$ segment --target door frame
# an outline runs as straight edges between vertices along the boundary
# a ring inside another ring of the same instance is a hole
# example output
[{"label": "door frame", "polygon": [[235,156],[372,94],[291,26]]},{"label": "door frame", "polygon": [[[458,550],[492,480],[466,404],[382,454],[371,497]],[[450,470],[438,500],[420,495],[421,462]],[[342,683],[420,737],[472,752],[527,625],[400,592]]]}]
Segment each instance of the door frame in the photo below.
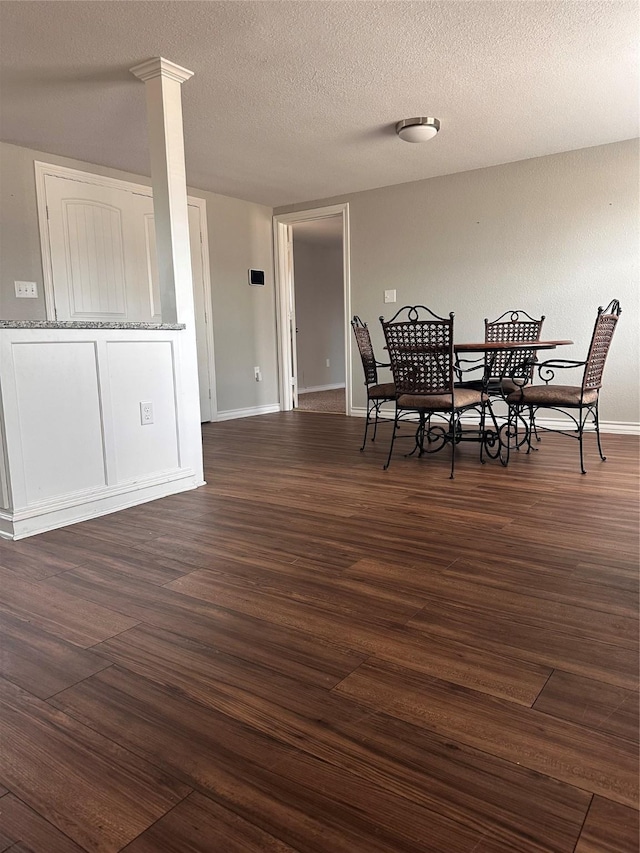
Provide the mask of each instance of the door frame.
[{"label": "door frame", "polygon": [[276,324],[278,347],[278,362],[280,405],[282,411],[290,411],[293,407],[293,398],[292,385],[289,367],[292,361],[292,347],[289,331],[291,319],[288,306],[292,304],[295,288],[292,277],[287,277],[288,227],[299,223],[340,215],[342,219],[344,332],[345,354],[345,383],[346,413],[349,417],[352,413],[351,374],[351,339],[350,330],[351,308],[349,203],[344,203],[290,213],[273,215],[274,264],[276,297]]},{"label": "door frame", "polygon": [[[153,198],[152,188],[147,185],[41,161],[34,161],[37,211],[42,258],[43,276],[43,291],[45,303],[46,319],[56,321],[56,316],[52,261],[51,254],[45,179],[47,175],[88,184],[117,189]],[[202,260],[204,300],[209,311],[205,310],[205,321],[209,385],[208,392],[209,404],[208,421],[217,421],[217,402],[212,307],[212,302],[206,200],[188,195],[187,203],[199,209],[200,233],[200,247]]]}]

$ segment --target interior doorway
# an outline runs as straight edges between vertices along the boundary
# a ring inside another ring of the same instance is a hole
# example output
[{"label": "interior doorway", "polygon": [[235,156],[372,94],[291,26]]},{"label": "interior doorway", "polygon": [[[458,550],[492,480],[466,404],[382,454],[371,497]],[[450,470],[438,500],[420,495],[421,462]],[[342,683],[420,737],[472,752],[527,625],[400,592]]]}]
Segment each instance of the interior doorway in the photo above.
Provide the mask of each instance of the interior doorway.
[{"label": "interior doorway", "polygon": [[292,224],[293,246],[293,271],[296,333],[294,339],[296,349],[297,407],[302,411],[329,412],[346,414],[345,384],[346,368],[343,327],[344,285],[343,271],[342,218],[336,215]]},{"label": "interior doorway", "polygon": [[286,410],[298,408],[316,411],[337,411],[351,415],[351,341],[349,333],[350,301],[348,204],[274,216],[274,236],[276,260],[276,288],[278,303],[278,335],[280,359],[280,385],[281,409]]}]

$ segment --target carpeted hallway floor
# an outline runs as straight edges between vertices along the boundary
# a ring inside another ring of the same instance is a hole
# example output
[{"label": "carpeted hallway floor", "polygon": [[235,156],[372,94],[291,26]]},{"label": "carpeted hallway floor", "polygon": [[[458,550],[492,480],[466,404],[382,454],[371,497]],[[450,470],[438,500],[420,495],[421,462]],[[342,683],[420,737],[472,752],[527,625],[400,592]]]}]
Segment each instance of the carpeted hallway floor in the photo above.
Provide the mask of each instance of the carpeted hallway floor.
[{"label": "carpeted hallway floor", "polygon": [[334,413],[345,414],[346,410],[345,395],[345,388],[339,388],[325,391],[315,392],[299,393],[298,398],[298,410],[317,413]]}]

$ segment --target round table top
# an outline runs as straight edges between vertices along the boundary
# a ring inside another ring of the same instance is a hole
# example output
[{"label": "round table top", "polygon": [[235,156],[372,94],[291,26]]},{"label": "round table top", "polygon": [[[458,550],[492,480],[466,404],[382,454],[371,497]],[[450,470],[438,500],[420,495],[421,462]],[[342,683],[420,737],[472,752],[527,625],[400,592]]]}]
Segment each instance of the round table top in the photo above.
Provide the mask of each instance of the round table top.
[{"label": "round table top", "polygon": [[453,345],[456,352],[486,352],[506,350],[516,350],[520,349],[535,350],[552,349],[558,346],[565,345],[570,345],[574,343],[572,340],[538,340],[534,341],[519,341],[487,342],[457,343]]}]

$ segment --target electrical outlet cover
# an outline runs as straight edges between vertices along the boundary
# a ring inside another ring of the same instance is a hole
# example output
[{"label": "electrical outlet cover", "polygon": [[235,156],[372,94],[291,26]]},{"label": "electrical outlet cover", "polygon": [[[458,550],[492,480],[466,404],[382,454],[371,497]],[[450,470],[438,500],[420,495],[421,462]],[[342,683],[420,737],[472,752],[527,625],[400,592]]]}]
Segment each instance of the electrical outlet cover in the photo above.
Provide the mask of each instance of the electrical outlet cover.
[{"label": "electrical outlet cover", "polygon": [[154,422],[153,415],[153,406],[151,402],[140,402],[140,415],[141,425],[151,424]]}]

